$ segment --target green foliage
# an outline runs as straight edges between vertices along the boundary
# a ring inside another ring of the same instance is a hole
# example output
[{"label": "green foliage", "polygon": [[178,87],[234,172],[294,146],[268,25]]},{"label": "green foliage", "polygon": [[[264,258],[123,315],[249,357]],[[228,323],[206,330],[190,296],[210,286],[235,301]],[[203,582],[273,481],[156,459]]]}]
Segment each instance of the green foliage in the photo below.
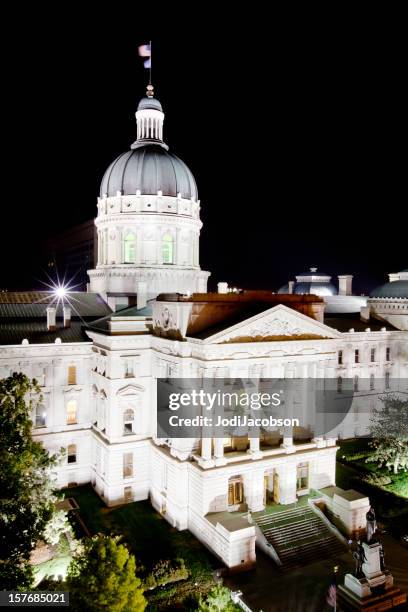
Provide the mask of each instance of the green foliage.
[{"label": "green foliage", "polygon": [[229,589],[221,584],[218,584],[210,591],[205,599],[201,597],[199,601],[199,605],[198,610],[201,612],[232,612],[240,609],[231,601],[231,593]]},{"label": "green foliage", "polygon": [[170,560],[161,560],[155,564],[150,574],[147,578],[145,582],[146,587],[151,589],[174,582],[187,579],[189,575],[189,573],[185,566],[184,559],[180,558]]},{"label": "green foliage", "polygon": [[408,401],[403,401],[397,397],[393,396],[387,396],[382,401],[382,406],[374,409],[371,419],[370,432],[373,438],[371,445],[372,451],[366,462],[375,462],[381,467],[385,467],[397,475],[399,471],[408,471]]},{"label": "green foliage", "polygon": [[141,580],[136,575],[136,564],[135,559],[124,545],[118,543],[118,539],[103,535],[99,535],[89,539],[85,540],[83,548],[76,556],[69,567],[67,578],[67,588],[70,592],[70,608],[73,612],[77,611],[84,612],[143,612],[146,606]]},{"label": "green foliage", "polygon": [[377,486],[382,486],[390,484],[392,481],[391,477],[387,475],[373,474],[368,474],[364,476],[363,480],[368,483]]},{"label": "green foliage", "polygon": [[53,492],[53,486],[50,477],[50,470],[57,462],[57,457],[50,457],[47,451],[37,442],[33,441],[31,433],[32,423],[30,417],[34,400],[28,399],[34,395],[38,398],[39,390],[36,381],[30,381],[23,373],[15,373],[8,378],[0,380],[0,486],[1,495],[0,504],[0,588],[7,589],[28,588],[32,584],[33,574],[29,562],[30,554],[36,543],[42,536],[46,525],[53,515],[56,497]]}]

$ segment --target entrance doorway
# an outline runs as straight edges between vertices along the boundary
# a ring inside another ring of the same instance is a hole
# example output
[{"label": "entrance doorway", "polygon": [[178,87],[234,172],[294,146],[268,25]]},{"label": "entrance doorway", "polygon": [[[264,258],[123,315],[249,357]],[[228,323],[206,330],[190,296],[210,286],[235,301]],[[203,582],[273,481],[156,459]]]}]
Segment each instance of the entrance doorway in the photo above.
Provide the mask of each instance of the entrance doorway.
[{"label": "entrance doorway", "polygon": [[275,503],[279,503],[279,476],[274,468],[265,472],[264,477],[264,505]]}]

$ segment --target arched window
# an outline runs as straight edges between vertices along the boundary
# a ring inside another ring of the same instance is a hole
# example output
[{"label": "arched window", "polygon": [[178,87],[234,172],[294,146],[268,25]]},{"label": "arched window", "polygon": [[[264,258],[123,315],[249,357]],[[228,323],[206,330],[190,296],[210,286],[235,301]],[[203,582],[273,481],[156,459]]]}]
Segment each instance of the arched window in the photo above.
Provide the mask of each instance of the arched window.
[{"label": "arched window", "polygon": [[74,424],[78,423],[77,422],[77,401],[75,400],[69,400],[67,403],[66,407],[66,411],[67,425]]},{"label": "arched window", "polygon": [[133,233],[129,233],[125,236],[124,243],[124,263],[136,263],[136,238]]},{"label": "arched window", "polygon": [[134,410],[129,408],[124,411],[123,420],[123,431],[124,435],[133,434]]},{"label": "arched window", "polygon": [[172,264],[173,262],[173,239],[171,235],[169,234],[165,234],[162,239],[162,255],[163,263],[166,264]]}]

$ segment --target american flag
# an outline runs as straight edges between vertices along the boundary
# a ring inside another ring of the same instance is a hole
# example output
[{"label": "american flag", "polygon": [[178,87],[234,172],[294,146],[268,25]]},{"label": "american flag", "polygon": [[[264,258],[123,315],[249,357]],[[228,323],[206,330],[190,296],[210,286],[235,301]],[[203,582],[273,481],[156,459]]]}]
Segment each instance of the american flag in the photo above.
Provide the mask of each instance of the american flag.
[{"label": "american flag", "polygon": [[151,56],[151,45],[149,44],[143,44],[145,45],[140,45],[138,48],[138,52],[140,57],[146,57],[150,58]]},{"label": "american flag", "polygon": [[332,607],[336,609],[337,605],[337,581],[336,574],[338,567],[337,569],[337,565],[334,569],[333,573],[332,580],[329,587],[326,599],[327,603]]}]

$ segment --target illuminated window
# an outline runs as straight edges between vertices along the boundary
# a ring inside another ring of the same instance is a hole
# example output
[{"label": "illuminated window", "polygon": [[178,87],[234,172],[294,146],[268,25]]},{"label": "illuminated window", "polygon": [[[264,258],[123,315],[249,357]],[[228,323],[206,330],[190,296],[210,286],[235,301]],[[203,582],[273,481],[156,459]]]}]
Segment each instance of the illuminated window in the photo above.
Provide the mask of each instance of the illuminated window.
[{"label": "illuminated window", "polygon": [[306,463],[300,463],[297,467],[297,483],[296,487],[297,491],[304,489],[308,487],[308,464]]},{"label": "illuminated window", "polygon": [[133,433],[134,411],[131,409],[126,409],[124,412],[123,420],[124,432],[123,430],[124,435],[132,434]]},{"label": "illuminated window", "polygon": [[73,385],[77,384],[76,381],[76,367],[75,365],[72,365],[68,366],[68,385]]},{"label": "illuminated window", "polygon": [[76,463],[77,459],[77,448],[75,444],[70,444],[69,446],[68,444],[67,455],[67,462],[70,463]]},{"label": "illuminated window", "polygon": [[229,480],[228,487],[228,505],[231,506],[243,503],[243,485],[241,477],[234,477]]},{"label": "illuminated window", "polygon": [[376,350],[375,348],[371,348],[371,362],[375,362],[376,354]]},{"label": "illuminated window", "polygon": [[133,477],[133,453],[124,453],[123,456],[123,478]]},{"label": "illuminated window", "polygon": [[165,234],[162,239],[162,255],[163,263],[166,264],[172,264],[173,262],[173,239],[171,235],[167,234]]},{"label": "illuminated window", "polygon": [[360,358],[359,349],[355,349],[355,362],[357,365],[360,361]]},{"label": "illuminated window", "polygon": [[77,422],[77,401],[75,400],[69,400],[67,403],[66,407],[67,425],[76,424]]},{"label": "illuminated window", "polygon": [[125,236],[124,243],[124,263],[136,263],[136,239],[134,234],[129,233]]},{"label": "illuminated window", "polygon": [[37,428],[46,427],[46,414],[45,405],[40,403],[39,402],[36,406],[35,411],[35,427]]},{"label": "illuminated window", "polygon": [[343,363],[343,352],[341,349],[338,353],[338,365],[342,365]]},{"label": "illuminated window", "polygon": [[386,349],[386,361],[390,361],[391,357],[391,354],[390,349],[388,346]]}]

